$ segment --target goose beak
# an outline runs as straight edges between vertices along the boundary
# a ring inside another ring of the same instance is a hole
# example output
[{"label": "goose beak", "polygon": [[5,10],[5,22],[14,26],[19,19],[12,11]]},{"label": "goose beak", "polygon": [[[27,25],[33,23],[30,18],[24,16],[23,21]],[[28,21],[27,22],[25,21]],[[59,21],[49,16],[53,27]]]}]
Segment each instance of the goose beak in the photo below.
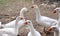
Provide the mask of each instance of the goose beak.
[{"label": "goose beak", "polygon": [[54,14],[58,12],[54,9],[52,12]]},{"label": "goose beak", "polygon": [[25,19],[21,17],[20,20],[21,20]]},{"label": "goose beak", "polygon": [[47,31],[52,31],[53,28],[48,28]]},{"label": "goose beak", "polygon": [[34,6],[31,6],[31,8],[34,8]]},{"label": "goose beak", "polygon": [[35,8],[34,7],[33,5],[35,4],[32,4],[31,8]]},{"label": "goose beak", "polygon": [[27,24],[26,20],[24,24],[27,25],[28,23]]},{"label": "goose beak", "polygon": [[22,16],[17,17],[21,20],[26,19]]}]

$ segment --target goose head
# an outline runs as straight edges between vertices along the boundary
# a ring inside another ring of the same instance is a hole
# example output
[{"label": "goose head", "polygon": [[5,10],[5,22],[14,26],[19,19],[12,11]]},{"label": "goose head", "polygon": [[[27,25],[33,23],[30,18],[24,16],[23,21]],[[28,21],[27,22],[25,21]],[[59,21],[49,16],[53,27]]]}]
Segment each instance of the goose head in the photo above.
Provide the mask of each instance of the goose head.
[{"label": "goose head", "polygon": [[38,8],[38,6],[36,5],[32,5],[31,8]]},{"label": "goose head", "polygon": [[[24,25],[25,19],[24,17],[20,16],[19,15],[16,19],[16,23],[15,21],[16,27],[18,27],[18,28]],[[18,25],[17,26],[17,24],[18,24]]]},{"label": "goose head", "polygon": [[57,26],[53,26],[49,27],[47,31],[57,31],[58,30]]},{"label": "goose head", "polygon": [[33,27],[32,26],[32,22],[30,20],[26,20],[24,24],[25,24],[27,30],[28,29],[29,31],[29,28]]},{"label": "goose head", "polygon": [[24,20],[25,22],[25,18],[23,16],[19,16],[16,18],[16,22],[19,21]]},{"label": "goose head", "polygon": [[31,27],[32,22],[30,20],[26,20],[25,23],[25,25],[30,25]]},{"label": "goose head", "polygon": [[60,7],[55,8],[52,12],[53,14],[58,13],[60,13]]}]

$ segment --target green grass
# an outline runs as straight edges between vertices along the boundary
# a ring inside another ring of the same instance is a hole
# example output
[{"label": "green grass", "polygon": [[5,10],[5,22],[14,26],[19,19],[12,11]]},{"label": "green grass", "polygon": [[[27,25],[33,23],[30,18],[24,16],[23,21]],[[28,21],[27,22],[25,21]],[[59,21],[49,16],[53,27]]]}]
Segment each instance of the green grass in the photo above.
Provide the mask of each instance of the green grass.
[{"label": "green grass", "polygon": [[0,0],[0,5],[4,5],[8,3],[7,2],[10,0]]},{"label": "green grass", "polygon": [[[7,4],[8,3],[10,3],[14,1],[21,1],[19,0],[0,0],[0,6],[3,6]],[[32,0],[24,0],[27,2],[32,2]]]},{"label": "green grass", "polygon": [[26,0],[24,1],[31,2],[32,2],[32,0]]}]

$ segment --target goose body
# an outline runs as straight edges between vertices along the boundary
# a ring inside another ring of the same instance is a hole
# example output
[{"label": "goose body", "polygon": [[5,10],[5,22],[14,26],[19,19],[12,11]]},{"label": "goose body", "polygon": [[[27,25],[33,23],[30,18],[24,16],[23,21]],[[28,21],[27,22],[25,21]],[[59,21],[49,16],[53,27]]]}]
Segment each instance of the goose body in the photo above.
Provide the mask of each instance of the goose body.
[{"label": "goose body", "polygon": [[[44,16],[43,17],[40,13],[40,11],[37,5],[33,5],[32,7],[33,7],[36,14],[36,20],[40,25],[47,27],[49,27],[53,25],[56,25],[57,24],[57,20]],[[44,23],[42,24],[39,23]]]},{"label": "goose body", "polygon": [[9,36],[7,34],[3,34],[2,36]]},{"label": "goose body", "polygon": [[[7,33],[8,34],[12,34],[16,36],[17,36],[18,32],[18,29],[22,27],[24,23],[24,21],[22,20],[20,20],[15,27],[16,28],[6,28],[0,29],[0,33],[4,34]],[[17,25],[18,27],[16,27]],[[19,25],[20,26],[18,26],[18,25]],[[4,32],[5,32],[6,33],[4,33]]]},{"label": "goose body", "polygon": [[40,23],[40,22],[44,24],[41,24],[46,27],[49,27],[57,24],[57,21],[48,17],[42,16],[41,17],[37,22]]},{"label": "goose body", "polygon": [[28,26],[28,28],[30,31],[27,36],[41,36],[41,34],[37,31],[35,30],[31,21],[29,20],[25,21],[28,23],[24,23]]}]

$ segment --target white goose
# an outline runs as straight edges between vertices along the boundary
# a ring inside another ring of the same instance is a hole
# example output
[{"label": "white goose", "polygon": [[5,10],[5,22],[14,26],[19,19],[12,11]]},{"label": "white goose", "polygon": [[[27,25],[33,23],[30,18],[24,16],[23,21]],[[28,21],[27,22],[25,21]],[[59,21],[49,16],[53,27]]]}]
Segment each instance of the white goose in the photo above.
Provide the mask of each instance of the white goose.
[{"label": "white goose", "polygon": [[41,34],[37,31],[35,30],[31,21],[29,20],[28,19],[25,23],[26,26],[27,24],[29,31],[30,29],[30,31],[27,36],[41,36]]},{"label": "white goose", "polygon": [[[15,21],[17,20],[14,20],[4,25],[1,25],[5,28],[10,28],[8,27],[12,28],[10,27],[15,27]],[[20,12],[20,16],[24,17],[24,13],[29,11],[28,10],[25,6],[24,8],[22,8]],[[19,21],[20,21],[20,20],[19,19]]]},{"label": "white goose", "polygon": [[[0,28],[0,33],[2,33],[3,35],[4,32],[8,34],[9,33],[16,35],[18,34],[18,31],[19,27],[23,26],[23,24],[25,20],[23,16],[21,15],[17,17],[16,20],[13,21],[5,25],[1,25],[5,28],[1,29]],[[24,12],[27,12],[28,11],[26,7],[22,8],[20,15],[21,14]]]},{"label": "white goose", "polygon": [[[40,13],[40,11],[37,5],[33,5],[32,8],[34,8],[36,15],[36,21],[41,25],[47,27],[49,27],[57,24],[57,20],[44,16],[43,17]],[[40,24],[40,22],[42,23],[44,24]]]},{"label": "white goose", "polygon": [[47,30],[51,30],[49,31],[53,30],[54,32],[54,36],[60,36],[60,7],[58,7],[52,12],[55,13],[57,12],[58,14],[58,24],[56,26],[52,26]]},{"label": "white goose", "polygon": [[22,27],[24,24],[25,19],[20,19],[21,17],[19,18],[20,20],[21,21],[17,22],[16,21],[17,25],[15,23],[15,27],[13,28],[6,28],[0,29],[0,33],[5,34],[6,33],[7,34],[11,34],[15,36],[19,35],[18,34],[18,29]]}]

